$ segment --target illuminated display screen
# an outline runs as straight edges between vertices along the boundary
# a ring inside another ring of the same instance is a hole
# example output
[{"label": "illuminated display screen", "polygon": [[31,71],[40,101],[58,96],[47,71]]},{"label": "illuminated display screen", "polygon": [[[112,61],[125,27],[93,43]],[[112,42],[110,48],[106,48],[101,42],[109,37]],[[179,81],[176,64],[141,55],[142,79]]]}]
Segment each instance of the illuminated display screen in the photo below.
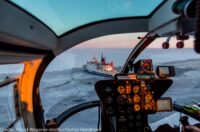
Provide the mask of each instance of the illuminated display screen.
[{"label": "illuminated display screen", "polygon": [[160,67],[159,70],[160,75],[169,75],[169,68],[167,67]]},{"label": "illuminated display screen", "polygon": [[161,99],[157,100],[157,111],[171,111],[172,109],[172,102],[170,98],[166,98],[168,99]]}]

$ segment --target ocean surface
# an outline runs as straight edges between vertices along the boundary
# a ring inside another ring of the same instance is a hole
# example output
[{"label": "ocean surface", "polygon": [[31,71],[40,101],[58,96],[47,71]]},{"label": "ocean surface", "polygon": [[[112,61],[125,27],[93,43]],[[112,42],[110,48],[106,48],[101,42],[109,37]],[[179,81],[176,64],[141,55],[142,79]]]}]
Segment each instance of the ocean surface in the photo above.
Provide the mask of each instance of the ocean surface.
[{"label": "ocean surface", "polygon": [[[43,106],[44,110],[44,115],[46,120],[56,117],[67,109],[78,104],[93,100],[97,100],[98,98],[94,90],[94,84],[98,81],[107,78],[87,73],[82,70],[82,65],[94,57],[101,58],[101,53],[106,57],[107,63],[113,61],[115,66],[119,69],[122,67],[131,51],[131,49],[77,49],[73,48],[56,57],[50,64],[46,70],[42,78],[40,85],[40,92]],[[154,70],[157,65],[174,65],[176,69],[176,76],[172,78],[174,82],[170,89],[166,92],[164,96],[172,97],[174,102],[181,104],[189,103],[193,101],[200,102],[200,86],[199,82],[200,78],[200,55],[196,54],[192,49],[170,49],[166,50],[160,49],[146,49],[136,60],[143,59],[152,59],[154,64]],[[62,124],[61,128],[97,128],[97,119],[98,115],[97,107],[92,109],[88,110],[78,113]],[[11,121],[14,118],[11,109],[13,105],[8,105],[11,100],[12,95],[7,95],[8,91],[12,90],[13,85],[10,85],[0,89],[0,128],[3,127],[5,128]],[[179,124],[179,118],[180,114],[176,112],[167,112],[163,113],[159,113],[154,115],[150,115],[149,120],[153,129],[157,128],[160,124],[168,123],[173,126]],[[18,65],[0,65],[0,73],[1,75],[0,80],[4,80],[8,76],[13,76],[23,71],[23,65],[22,64]],[[193,120],[189,120],[193,123],[196,122]]]}]

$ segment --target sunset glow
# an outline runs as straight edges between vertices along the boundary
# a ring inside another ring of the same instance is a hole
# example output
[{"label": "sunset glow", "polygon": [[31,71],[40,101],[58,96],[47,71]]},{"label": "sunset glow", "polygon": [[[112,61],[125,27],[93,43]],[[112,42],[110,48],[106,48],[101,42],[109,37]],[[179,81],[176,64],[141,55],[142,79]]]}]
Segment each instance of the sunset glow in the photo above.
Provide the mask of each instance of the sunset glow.
[{"label": "sunset glow", "polygon": [[[76,48],[132,48],[136,46],[140,40],[140,39],[137,38],[145,36],[146,33],[125,33],[127,34],[123,34],[109,35],[97,38],[86,41],[76,46]],[[162,43],[166,41],[167,38],[165,37],[161,38],[158,38],[147,47],[150,48],[160,48],[162,47]],[[190,39],[184,42],[185,44],[185,48],[193,48],[193,45],[194,37],[190,37]],[[172,37],[170,41],[170,48],[176,48],[176,44],[177,42],[176,37]]]}]

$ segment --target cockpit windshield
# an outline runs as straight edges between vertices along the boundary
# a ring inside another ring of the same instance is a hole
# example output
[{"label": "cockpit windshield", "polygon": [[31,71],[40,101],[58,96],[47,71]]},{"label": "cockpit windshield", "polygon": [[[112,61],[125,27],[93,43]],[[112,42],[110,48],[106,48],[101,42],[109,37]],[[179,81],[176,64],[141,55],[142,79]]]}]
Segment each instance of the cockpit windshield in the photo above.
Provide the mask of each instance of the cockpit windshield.
[{"label": "cockpit windshield", "polygon": [[[141,40],[137,37],[142,37],[146,35],[146,33],[128,33],[126,34],[122,34],[110,35],[97,38],[84,42],[66,51],[55,58],[50,64],[47,68],[44,74],[40,84],[42,101],[45,112],[46,119],[58,116],[62,112],[66,109],[81,103],[98,99],[94,89],[94,83],[102,79],[112,78],[114,74],[120,72],[127,58],[132,50],[137,44]],[[54,105],[58,108],[55,112],[54,110]],[[51,98],[55,98],[52,101]]]},{"label": "cockpit windshield", "polygon": [[[98,100],[96,92],[94,90],[94,84],[100,80],[112,79],[112,76],[108,76],[115,73],[114,72],[102,68],[101,65],[107,65],[116,70],[115,74],[120,72],[127,58],[132,50],[130,47],[134,47],[146,33],[140,33],[138,34],[127,34],[111,35],[98,38],[84,42],[70,49],[59,56],[52,62],[46,70],[40,85],[42,101],[45,111],[45,116],[46,120],[56,117],[65,110],[79,104],[94,100]],[[148,46],[138,57],[135,62],[142,59],[152,59],[154,71],[155,71],[157,66],[169,66],[173,65],[176,70],[176,76],[172,78],[174,82],[167,92],[163,96],[171,97],[173,102],[178,104],[185,105],[195,102],[199,102],[198,86],[195,79],[198,79],[198,69],[198,61],[199,55],[194,52],[192,43],[194,39],[191,35],[189,40],[185,41],[185,49],[176,49],[176,38],[172,37],[170,41],[170,49],[163,49],[162,44],[167,38],[165,37],[157,39]],[[71,128],[76,129],[78,124],[84,123],[79,128],[96,128],[98,111],[98,108],[92,108],[92,109],[78,113],[60,126],[62,128]],[[166,122],[173,126],[174,125],[178,125],[179,121],[177,120],[171,121],[174,117],[178,117],[180,113],[174,112],[169,112],[165,113],[159,113],[149,117],[150,125],[154,131],[160,124],[160,122]],[[191,122],[195,123],[196,121],[190,119]],[[90,116],[90,120],[88,120],[87,116]],[[55,98],[52,100],[48,99],[50,98]],[[195,91],[196,95],[192,93]]]}]

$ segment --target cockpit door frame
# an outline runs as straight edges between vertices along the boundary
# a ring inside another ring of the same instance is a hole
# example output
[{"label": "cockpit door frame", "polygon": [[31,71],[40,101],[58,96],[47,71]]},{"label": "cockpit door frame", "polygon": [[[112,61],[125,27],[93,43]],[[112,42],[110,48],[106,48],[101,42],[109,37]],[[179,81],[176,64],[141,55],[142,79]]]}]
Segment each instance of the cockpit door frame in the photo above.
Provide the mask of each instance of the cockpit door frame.
[{"label": "cockpit door frame", "polygon": [[24,122],[25,128],[29,128],[27,129],[34,128],[45,128],[45,123],[43,113],[42,103],[41,102],[39,92],[39,84],[44,71],[48,64],[52,61],[55,56],[54,57],[53,53],[49,53],[51,54],[47,54],[44,58],[40,58],[29,61],[23,62],[24,66],[25,64],[24,70],[20,78],[19,77],[19,82],[20,102],[20,106],[22,115]]}]

